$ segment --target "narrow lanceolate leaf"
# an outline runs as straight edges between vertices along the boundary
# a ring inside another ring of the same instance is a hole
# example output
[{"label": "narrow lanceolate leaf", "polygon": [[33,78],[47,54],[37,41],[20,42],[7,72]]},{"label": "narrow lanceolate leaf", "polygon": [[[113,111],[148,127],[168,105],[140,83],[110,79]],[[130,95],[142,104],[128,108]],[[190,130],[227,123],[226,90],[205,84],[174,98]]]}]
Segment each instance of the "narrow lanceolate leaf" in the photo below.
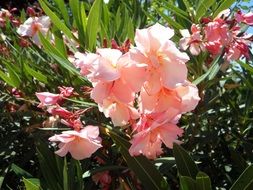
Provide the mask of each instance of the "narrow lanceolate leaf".
[{"label": "narrow lanceolate leaf", "polygon": [[187,176],[192,178],[195,179],[198,172],[198,169],[196,165],[190,156],[185,149],[184,149],[179,145],[175,143],[173,145],[173,152],[176,162],[177,167],[179,174],[183,176]]},{"label": "narrow lanceolate leaf", "polygon": [[191,22],[188,17],[190,16],[186,13],[188,12],[186,12],[174,5],[172,5],[174,4],[170,2],[165,0],[160,1],[160,0],[159,1],[157,0],[157,2],[161,2],[165,4],[161,6],[165,6],[167,10],[168,9],[169,10],[179,17],[180,17],[190,22]]},{"label": "narrow lanceolate leaf", "polygon": [[88,49],[91,50],[93,50],[95,48],[97,37],[98,30],[100,26],[99,25],[101,15],[102,5],[102,0],[95,0],[90,10],[88,17],[87,26],[87,31],[86,29],[87,35]]},{"label": "narrow lanceolate leaf", "polygon": [[251,166],[248,166],[235,182],[230,189],[231,190],[252,190],[253,186],[253,165],[249,165]]},{"label": "narrow lanceolate leaf", "polygon": [[223,0],[221,4],[215,12],[214,11],[213,18],[214,18],[222,11],[231,7],[231,5],[237,0]]},{"label": "narrow lanceolate leaf", "polygon": [[40,72],[33,69],[27,64],[24,64],[24,68],[28,74],[37,79],[37,80],[46,84],[48,83],[47,78],[47,77]]},{"label": "narrow lanceolate leaf", "polygon": [[64,190],[68,190],[69,189],[68,176],[68,169],[67,162],[66,158],[64,158],[64,162],[63,173],[63,188]]},{"label": "narrow lanceolate leaf", "polygon": [[39,184],[39,180],[34,178],[29,179],[23,178],[23,181],[25,185],[25,189],[28,190],[40,190],[41,189]]},{"label": "narrow lanceolate leaf", "polygon": [[157,13],[158,12],[161,17],[162,17],[168,22],[169,26],[170,26],[177,29],[177,30],[184,29],[184,27],[178,23],[169,16],[167,15],[162,11],[156,8]]},{"label": "narrow lanceolate leaf", "polygon": [[70,30],[58,16],[48,7],[44,1],[45,0],[39,0],[39,2],[41,6],[44,11],[50,18],[53,24],[60,30],[70,39],[74,38],[73,37],[72,32]]},{"label": "narrow lanceolate leaf", "polygon": [[31,178],[32,178],[32,175],[28,172],[21,168],[15,164],[13,163],[11,166],[12,171],[17,175],[20,177]]},{"label": "narrow lanceolate leaf", "polygon": [[4,82],[5,82],[9,85],[13,87],[18,87],[18,84],[14,82],[16,81],[14,81],[7,75],[2,71],[0,69],[0,79],[4,80]]},{"label": "narrow lanceolate leaf", "polygon": [[64,0],[54,0],[54,1],[57,5],[62,14],[64,20],[66,24],[70,26],[69,16],[68,11],[65,4]]},{"label": "narrow lanceolate leaf", "polygon": [[206,72],[195,80],[194,79],[193,84],[197,85],[203,81],[208,77],[209,80],[213,79],[216,75],[220,69],[220,64],[218,63],[223,62],[223,59],[221,54],[220,56],[216,57],[211,64],[211,66]]},{"label": "narrow lanceolate leaf", "polygon": [[253,67],[250,65],[239,60],[236,62],[241,65],[239,66],[241,66],[245,69],[248,70],[252,75],[253,73]]},{"label": "narrow lanceolate leaf", "polygon": [[187,176],[179,176],[180,182],[180,189],[183,190],[195,190],[196,188],[196,181],[193,179]]},{"label": "narrow lanceolate leaf", "polygon": [[129,154],[128,150],[130,146],[130,143],[124,138],[120,136],[116,133],[110,130],[109,134],[114,141],[117,146],[120,147],[120,151],[125,160],[130,168],[134,171],[136,175],[142,183],[145,188],[145,189],[160,190],[168,190],[169,188],[168,184],[166,182],[161,174],[155,167],[147,158],[143,156],[133,157]]},{"label": "narrow lanceolate leaf", "polygon": [[196,189],[199,190],[212,190],[211,186],[211,182],[209,176],[203,172],[199,172],[196,177]]},{"label": "narrow lanceolate leaf", "polygon": [[217,1],[215,0],[207,0],[209,1],[204,0],[200,0],[196,11],[196,20],[198,20],[204,16],[207,12],[207,10]]}]

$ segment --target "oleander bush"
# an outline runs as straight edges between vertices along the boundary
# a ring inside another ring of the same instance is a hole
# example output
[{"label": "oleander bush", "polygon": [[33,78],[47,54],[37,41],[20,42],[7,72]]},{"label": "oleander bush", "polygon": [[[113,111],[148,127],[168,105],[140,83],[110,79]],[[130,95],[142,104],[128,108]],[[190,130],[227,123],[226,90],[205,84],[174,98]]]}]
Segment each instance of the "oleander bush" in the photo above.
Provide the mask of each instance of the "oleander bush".
[{"label": "oleander bush", "polygon": [[29,1],[19,4],[11,1],[2,5],[0,13],[0,117],[0,188],[36,190],[40,189],[65,190],[121,189],[130,190],[178,190],[226,190],[253,189],[253,135],[253,98],[252,30],[253,19],[252,5],[250,1],[232,0],[169,0],[128,0],[91,1],[85,0],[40,0],[36,2]]}]

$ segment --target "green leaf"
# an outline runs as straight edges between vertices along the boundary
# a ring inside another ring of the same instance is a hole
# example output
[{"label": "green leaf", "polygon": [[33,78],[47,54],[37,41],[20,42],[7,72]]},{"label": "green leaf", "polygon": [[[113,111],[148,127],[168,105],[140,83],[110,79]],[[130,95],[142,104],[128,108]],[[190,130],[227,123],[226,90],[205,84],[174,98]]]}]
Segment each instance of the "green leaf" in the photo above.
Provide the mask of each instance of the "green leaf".
[{"label": "green leaf", "polygon": [[190,10],[194,8],[193,7],[190,1],[188,0],[183,0],[183,4],[184,3],[187,10],[190,16],[192,14],[192,10]]},{"label": "green leaf", "polygon": [[235,182],[230,189],[231,190],[251,190],[253,186],[252,187],[253,183],[253,166],[251,165],[249,166],[248,166]]},{"label": "green leaf", "polygon": [[45,84],[46,84],[48,83],[47,78],[47,77],[40,72],[33,69],[26,64],[24,64],[24,68],[28,74],[35,78],[39,81]]},{"label": "green leaf", "polygon": [[52,30],[54,35],[54,42],[56,48],[58,48],[56,49],[60,51],[63,56],[64,54],[64,57],[67,57],[67,52],[65,44],[60,30],[59,30],[55,27],[52,28],[55,30]]},{"label": "green leaf", "polygon": [[86,30],[87,20],[85,10],[84,2],[80,2],[79,0],[70,0],[69,3],[73,16],[74,21],[78,30],[78,37],[80,45],[84,48],[86,44],[85,38],[86,34]]},{"label": "green leaf", "polygon": [[36,143],[37,154],[40,165],[40,170],[43,176],[43,178],[45,182],[46,187],[51,190],[62,190],[63,185],[61,176],[63,176],[58,172],[62,172],[63,171],[58,171],[58,169],[55,157],[56,157],[54,153],[50,151],[49,147],[44,143],[44,142],[40,141]]},{"label": "green leaf", "polygon": [[30,173],[21,168],[15,164],[12,164],[11,167],[12,171],[17,175],[20,177],[31,178],[33,177]]},{"label": "green leaf", "polygon": [[217,56],[213,61],[211,64],[211,67],[207,70],[205,74],[202,75],[195,80],[194,79],[193,84],[197,85],[207,78],[207,76],[209,80],[213,79],[216,75],[218,72],[220,68],[220,67],[219,63],[223,61],[221,60],[223,60],[221,55],[219,56]]},{"label": "green leaf", "polygon": [[167,15],[162,11],[156,8],[156,10],[159,14],[159,15],[165,19],[171,27],[178,29],[176,30],[184,29],[184,27],[178,23],[169,16]]},{"label": "green leaf", "polygon": [[179,176],[180,182],[180,189],[183,190],[195,190],[196,188],[196,181],[193,179],[187,176]]},{"label": "green leaf", "polygon": [[[170,2],[165,0],[163,0],[161,1],[165,4],[163,6],[167,7],[165,8],[169,10],[179,17],[180,17],[190,22],[192,21],[187,17],[189,17],[188,13],[179,8],[175,6]],[[159,0],[159,1],[157,0],[157,2],[162,2]]]},{"label": "green leaf", "polygon": [[50,18],[53,24],[66,35],[69,39],[73,39],[74,38],[71,31],[70,30],[62,21],[46,4],[44,1],[45,0],[39,0],[39,2],[41,6],[44,11]]},{"label": "green leaf", "polygon": [[25,185],[25,189],[28,190],[40,190],[40,186],[39,179],[33,178],[28,179],[24,178],[23,177],[23,181]]},{"label": "green leaf", "polygon": [[64,162],[63,173],[63,189],[65,190],[69,190],[68,175],[68,169],[67,162],[66,158],[64,158]]},{"label": "green leaf", "polygon": [[5,177],[4,176],[0,176],[0,190],[1,188]]},{"label": "green leaf", "polygon": [[54,1],[57,5],[59,9],[62,14],[64,20],[67,25],[70,26],[69,16],[68,11],[65,4],[64,0],[54,0]]},{"label": "green leaf", "polygon": [[[230,152],[231,158],[237,171],[241,173],[246,169],[248,165],[247,163],[240,154],[240,153],[235,150],[231,148],[230,147]],[[250,99],[252,98],[247,98]]]},{"label": "green leaf", "polygon": [[18,85],[6,74],[0,70],[0,78],[2,78],[2,80],[3,80],[9,85],[13,87],[18,87]]},{"label": "green leaf", "polygon": [[14,85],[16,86],[14,87],[19,87],[21,83],[21,80],[19,75],[15,72],[14,68],[11,68],[13,67],[9,64],[6,64],[6,67],[8,71],[9,75],[9,77]]},{"label": "green leaf", "polygon": [[145,188],[145,189],[160,190],[166,190],[170,189],[167,183],[161,174],[155,167],[146,157],[142,156],[133,157],[129,154],[128,150],[130,146],[130,143],[124,138],[120,136],[116,133],[112,131],[109,131],[109,134],[114,141],[117,146],[120,147],[120,151],[122,155],[126,161],[129,167],[134,171],[136,175],[142,183]]},{"label": "green leaf", "polygon": [[194,162],[190,156],[185,149],[184,149],[179,145],[175,143],[173,145],[173,154],[175,158],[177,167],[179,174],[183,176],[187,176],[192,178],[195,179],[198,172],[198,169]]},{"label": "green leaf", "polygon": [[196,184],[197,190],[212,190],[211,186],[211,182],[209,176],[203,172],[199,172],[196,177]]},{"label": "green leaf", "polygon": [[87,38],[86,42],[88,42],[88,48],[90,51],[94,49],[96,45],[97,35],[99,29],[99,25],[101,16],[102,4],[103,3],[102,0],[95,0],[91,8],[88,17],[86,33],[87,31]]},{"label": "green leaf", "polygon": [[209,1],[204,0],[200,0],[196,11],[196,20],[198,20],[203,17],[207,12],[208,14],[208,9],[217,1],[215,0],[207,0]]},{"label": "green leaf", "polygon": [[239,60],[237,60],[237,63],[245,69],[248,70],[252,75],[253,73],[253,66],[250,65]]},{"label": "green leaf", "polygon": [[237,0],[223,0],[221,4],[215,12],[214,11],[213,18],[214,18],[222,11],[231,7],[231,5]]}]

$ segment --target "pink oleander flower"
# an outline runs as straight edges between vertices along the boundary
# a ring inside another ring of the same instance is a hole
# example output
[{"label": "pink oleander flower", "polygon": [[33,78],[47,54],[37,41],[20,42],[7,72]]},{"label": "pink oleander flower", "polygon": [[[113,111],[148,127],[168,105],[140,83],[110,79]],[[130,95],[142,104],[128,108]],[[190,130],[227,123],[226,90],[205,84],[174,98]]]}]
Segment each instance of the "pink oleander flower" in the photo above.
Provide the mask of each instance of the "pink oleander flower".
[{"label": "pink oleander flower", "polygon": [[51,22],[50,23],[50,18],[47,16],[42,16],[40,17],[32,17],[28,18],[22,25],[21,24],[17,30],[17,33],[21,36],[26,36],[31,37],[33,41],[36,45],[40,45],[40,42],[38,34],[39,30],[43,35],[46,35],[49,29]]},{"label": "pink oleander flower", "polygon": [[187,83],[180,85],[173,89],[169,89],[163,88],[157,93],[151,96],[146,92],[144,88],[141,90],[140,97],[140,103],[139,101],[141,113],[145,113],[146,114],[148,113],[163,112],[167,110],[171,107],[172,107],[178,110],[182,113],[188,112],[194,110],[200,100],[197,87],[189,82],[185,82]]},{"label": "pink oleander flower", "polygon": [[161,146],[163,142],[168,148],[172,148],[174,142],[179,143],[181,142],[177,140],[178,136],[182,136],[183,130],[176,125],[180,116],[179,111],[175,109],[171,108],[166,111],[167,112],[147,114],[142,115],[140,119],[137,124],[133,126],[135,132],[137,132],[133,137],[131,141],[131,146],[129,152],[132,156],[136,156],[141,154],[145,155],[148,159],[154,159],[158,156],[163,153]]},{"label": "pink oleander flower", "polygon": [[40,100],[40,104],[37,106],[41,108],[44,106],[54,105],[58,103],[62,98],[63,97],[59,94],[55,94],[48,92],[38,92],[40,93],[36,93],[37,98]]},{"label": "pink oleander flower", "polygon": [[135,39],[136,47],[131,49],[130,50],[130,58],[135,61],[146,65],[147,69],[146,76],[147,74],[147,79],[144,84],[144,87],[149,94],[154,94],[158,92],[163,86],[167,88],[175,88],[179,83],[184,83],[187,77],[187,68],[185,64],[189,59],[186,53],[180,52],[175,45],[170,39],[174,35],[174,31],[157,23],[154,25],[146,29],[137,29],[136,32]]},{"label": "pink oleander flower", "polygon": [[92,89],[91,93],[91,97],[99,106],[99,110],[104,113],[106,117],[110,117],[114,125],[118,126],[122,126],[127,124],[130,120],[139,118],[138,113],[133,106],[133,102],[135,99],[135,93],[140,91],[141,87],[145,80],[145,65],[137,63],[131,60],[128,53],[123,55],[119,50],[105,48],[107,49],[98,49],[97,52],[99,54],[99,58],[92,63],[94,71],[89,74],[89,78],[92,82],[94,88]]},{"label": "pink oleander flower", "polygon": [[233,38],[232,32],[230,30],[229,32],[229,27],[223,19],[218,18],[211,22],[210,22],[204,27],[205,35],[206,40],[205,47],[211,54],[216,55],[220,53],[221,53],[222,48],[230,44]]},{"label": "pink oleander flower", "polygon": [[200,27],[197,25],[193,24],[191,27],[191,33],[192,33],[191,35],[187,29],[181,30],[180,31],[180,32],[183,37],[184,38],[180,39],[179,44],[180,48],[185,51],[188,47],[190,47],[189,49],[192,55],[198,55],[200,52],[205,50],[204,45],[202,41],[202,37]]},{"label": "pink oleander flower", "polygon": [[101,139],[99,136],[99,129],[97,126],[93,126],[89,125],[79,131],[65,131],[58,135],[55,135],[49,138],[50,141],[55,142],[60,142],[58,146],[59,146],[60,149],[55,152],[58,155],[62,157],[66,155],[69,152],[74,159],[79,160],[83,159],[88,158],[98,149],[103,146],[101,144]]},{"label": "pink oleander flower", "polygon": [[241,22],[242,22],[248,25],[252,26],[253,24],[253,14],[252,12],[246,13],[247,14],[240,12],[242,11],[238,11],[235,15],[235,17],[236,21],[240,23]]},{"label": "pink oleander flower", "polygon": [[100,183],[101,185],[102,190],[109,190],[110,186],[112,180],[111,177],[109,173],[109,171],[103,171],[105,172],[100,172],[95,174],[92,176],[92,180],[97,184]]}]

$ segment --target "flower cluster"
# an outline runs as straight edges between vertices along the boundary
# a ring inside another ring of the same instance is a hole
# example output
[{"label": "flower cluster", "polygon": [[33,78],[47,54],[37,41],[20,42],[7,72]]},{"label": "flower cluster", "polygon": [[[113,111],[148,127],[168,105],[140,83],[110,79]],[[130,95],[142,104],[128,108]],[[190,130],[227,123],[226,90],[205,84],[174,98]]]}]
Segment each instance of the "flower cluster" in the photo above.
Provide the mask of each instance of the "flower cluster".
[{"label": "flower cluster", "polygon": [[91,97],[98,105],[100,110],[106,117],[110,117],[114,126],[122,126],[131,125],[134,133],[133,137],[131,141],[132,145],[129,151],[132,156],[142,154],[151,159],[155,158],[163,152],[161,146],[163,142],[167,147],[172,148],[173,142],[178,142],[177,137],[182,135],[183,131],[176,125],[182,114],[194,109],[198,103],[199,99],[197,87],[187,80],[187,70],[186,63],[189,59],[186,53],[179,51],[174,43],[170,40],[174,33],[172,29],[163,26],[158,23],[146,29],[140,29],[136,31],[135,40],[136,47],[131,47],[128,52],[122,53],[119,49],[101,48],[97,49],[96,53],[91,53],[83,54],[79,52],[75,54],[75,58],[74,63],[76,67],[80,68],[80,72],[90,80],[93,86],[91,93]]},{"label": "flower cluster", "polygon": [[65,131],[58,135],[53,135],[55,136],[49,138],[50,141],[57,142],[59,141],[59,150],[54,152],[60,156],[65,156],[69,152],[72,156],[74,158],[78,160],[90,157],[98,148],[102,147],[101,143],[101,139],[99,136],[99,129],[97,126],[93,126],[89,125],[84,127],[82,121],[81,123],[80,115],[84,113],[85,110],[79,110],[75,112],[71,112],[67,110],[60,106],[63,102],[65,98],[71,97],[74,93],[74,89],[71,87],[59,87],[60,93],[56,94],[45,92],[36,93],[37,98],[41,101],[38,107],[42,108],[46,107],[47,111],[53,116],[56,117],[56,116],[61,118],[61,123],[69,127],[75,129],[70,131]]},{"label": "flower cluster", "polygon": [[198,55],[202,51],[208,51],[212,58],[220,54],[224,53],[224,60],[229,62],[230,61],[238,60],[243,56],[249,59],[249,52],[250,44],[252,41],[252,36],[245,33],[242,26],[244,25],[253,26],[253,13],[249,13],[245,14],[240,11],[238,11],[231,19],[229,10],[225,10],[220,13],[217,17],[213,19],[207,18],[202,18],[202,24],[200,25],[193,24],[191,28],[191,33],[186,29],[180,31],[183,37],[180,41],[180,45],[181,49],[186,50],[189,46],[189,49],[192,55]]}]

